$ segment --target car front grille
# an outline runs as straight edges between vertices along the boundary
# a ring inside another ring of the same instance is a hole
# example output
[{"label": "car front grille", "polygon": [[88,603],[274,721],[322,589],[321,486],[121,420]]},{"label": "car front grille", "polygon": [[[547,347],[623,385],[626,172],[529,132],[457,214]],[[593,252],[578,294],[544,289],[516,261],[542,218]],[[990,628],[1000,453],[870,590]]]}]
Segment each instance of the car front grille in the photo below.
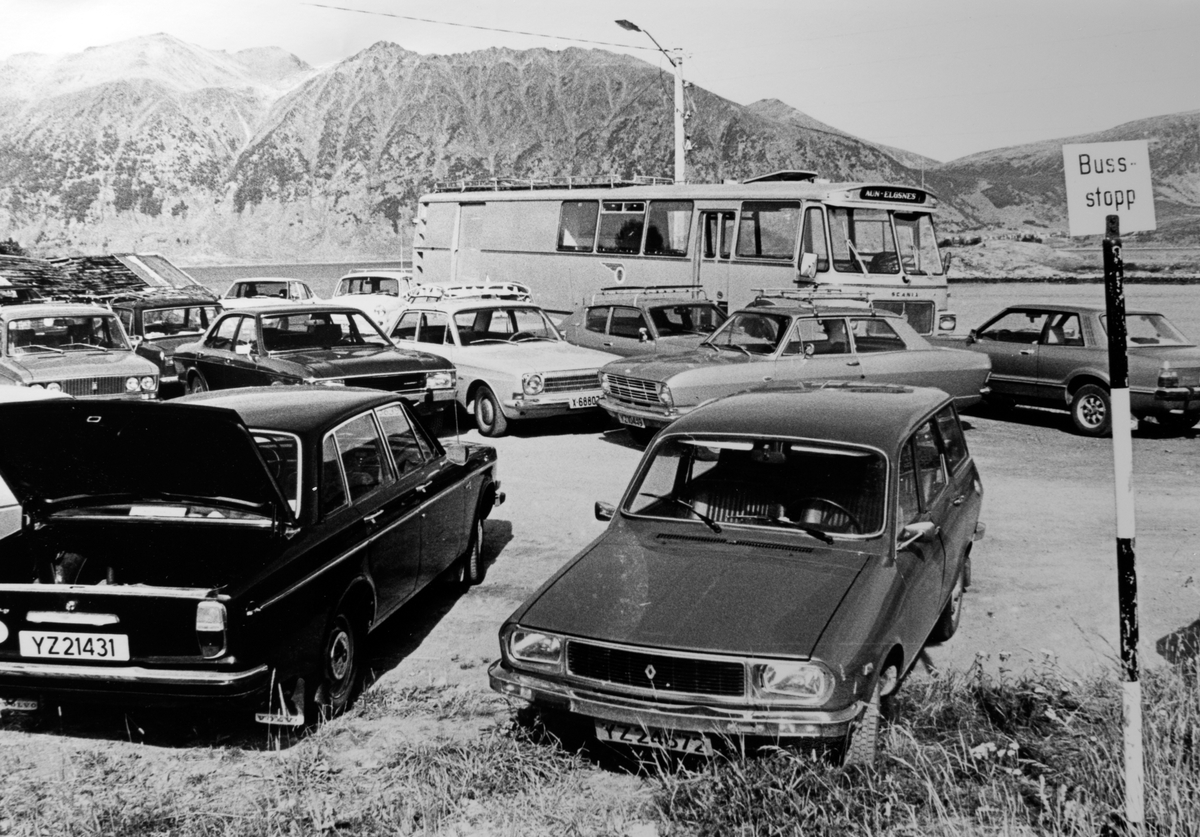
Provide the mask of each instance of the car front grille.
[{"label": "car front grille", "polygon": [[568,672],[573,675],[605,683],[642,689],[650,693],[678,693],[738,697],[744,695],[745,685],[744,666],[739,662],[727,662],[642,652],[596,645],[578,641],[569,641],[567,651]]},{"label": "car front grille", "polygon": [[396,392],[406,392],[424,390],[427,376],[423,372],[414,374],[350,377],[345,379],[346,385]]},{"label": "car front grille", "polygon": [[642,404],[652,406],[661,406],[658,394],[657,384],[653,381],[629,377],[609,373],[607,377],[609,395],[617,400],[637,404]]},{"label": "car front grille", "polygon": [[103,396],[122,395],[126,393],[125,382],[128,376],[104,376],[106,377],[69,379],[60,381],[63,393],[76,397]]},{"label": "car front grille", "polygon": [[544,379],[544,393],[556,393],[599,389],[599,380],[596,369],[585,372],[577,372],[558,374],[551,373],[546,375]]}]

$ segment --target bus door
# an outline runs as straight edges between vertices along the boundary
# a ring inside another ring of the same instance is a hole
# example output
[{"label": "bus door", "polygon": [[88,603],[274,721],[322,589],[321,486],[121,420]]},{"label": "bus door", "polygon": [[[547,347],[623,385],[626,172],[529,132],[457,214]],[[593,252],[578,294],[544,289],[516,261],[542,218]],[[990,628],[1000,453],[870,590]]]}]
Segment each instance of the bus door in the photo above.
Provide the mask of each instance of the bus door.
[{"label": "bus door", "polygon": [[484,203],[460,204],[458,224],[453,241],[451,260],[452,281],[458,283],[471,283],[482,282],[488,274],[482,260],[482,243],[486,207]]},{"label": "bus door", "polygon": [[734,210],[701,210],[699,214],[701,242],[697,249],[699,255],[696,282],[721,308],[728,310],[730,261],[736,214]]}]

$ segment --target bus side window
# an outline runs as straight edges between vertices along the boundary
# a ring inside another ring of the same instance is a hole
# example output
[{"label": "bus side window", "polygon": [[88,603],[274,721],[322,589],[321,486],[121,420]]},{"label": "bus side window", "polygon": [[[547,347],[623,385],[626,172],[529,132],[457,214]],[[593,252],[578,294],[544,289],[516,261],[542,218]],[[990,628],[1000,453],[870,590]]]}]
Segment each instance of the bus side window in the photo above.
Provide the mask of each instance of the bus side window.
[{"label": "bus side window", "polygon": [[634,255],[640,251],[645,223],[645,214],[646,204],[642,201],[603,201],[597,244],[597,252],[629,253]]},{"label": "bus side window", "polygon": [[687,252],[694,204],[690,201],[652,201],[648,215],[644,251],[645,255],[686,256]]},{"label": "bus side window", "polygon": [[799,230],[800,212],[798,203],[784,202],[755,202],[747,201],[742,204],[741,219],[737,236],[736,255],[740,258],[791,260],[795,258],[796,243]]},{"label": "bus side window", "polygon": [[597,225],[598,203],[594,201],[563,201],[561,209],[557,249],[561,251],[576,252],[591,252],[593,249]]},{"label": "bus side window", "polygon": [[817,256],[817,272],[824,272],[829,270],[829,258],[826,240],[824,214],[819,207],[811,207],[806,211],[801,246],[801,254],[811,253]]}]

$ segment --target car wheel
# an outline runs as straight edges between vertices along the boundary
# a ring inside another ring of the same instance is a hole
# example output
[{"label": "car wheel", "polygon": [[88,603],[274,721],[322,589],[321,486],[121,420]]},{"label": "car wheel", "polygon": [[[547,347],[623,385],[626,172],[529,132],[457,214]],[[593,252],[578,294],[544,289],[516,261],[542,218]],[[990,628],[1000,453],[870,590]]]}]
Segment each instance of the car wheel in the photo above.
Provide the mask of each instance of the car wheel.
[{"label": "car wheel", "polygon": [[472,586],[478,585],[484,581],[487,569],[482,554],[482,545],[484,537],[482,517],[476,516],[467,550],[457,561],[454,576],[455,586],[464,592]]},{"label": "car wheel", "polygon": [[929,642],[937,644],[949,640],[957,631],[961,618],[964,593],[966,585],[964,579],[965,567],[958,574],[949,598],[929,638]]},{"label": "car wheel", "polygon": [[360,632],[350,612],[343,608],[336,613],[327,628],[321,646],[321,654],[316,684],[307,713],[309,722],[314,723],[338,716],[348,707],[358,686],[360,674],[359,655]]},{"label": "car wheel", "polygon": [[474,416],[478,430],[484,437],[497,437],[502,435],[506,432],[508,423],[492,390],[488,386],[484,385],[477,391],[474,402]]},{"label": "car wheel", "polygon": [[192,394],[205,392],[209,390],[208,386],[201,375],[197,372],[193,372],[187,379],[187,394]]},{"label": "car wheel", "polygon": [[852,733],[843,758],[843,766],[873,766],[877,760],[879,748],[879,729],[883,711],[891,711],[890,702],[899,685],[899,673],[896,665],[890,663],[885,666],[875,684],[871,699],[866,707],[857,727]]},{"label": "car wheel", "polygon": [[1091,383],[1079,388],[1074,395],[1070,407],[1071,416],[1076,429],[1083,435],[1098,437],[1107,435],[1111,429],[1111,404],[1109,392],[1103,387]]}]

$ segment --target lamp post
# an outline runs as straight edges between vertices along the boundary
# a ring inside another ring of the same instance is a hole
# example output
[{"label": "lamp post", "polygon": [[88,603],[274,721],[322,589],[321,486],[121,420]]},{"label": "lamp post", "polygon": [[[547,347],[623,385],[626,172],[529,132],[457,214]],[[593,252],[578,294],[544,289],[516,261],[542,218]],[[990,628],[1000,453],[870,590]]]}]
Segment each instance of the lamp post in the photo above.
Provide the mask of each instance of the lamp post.
[{"label": "lamp post", "polygon": [[674,183],[685,183],[685,163],[684,94],[684,87],[682,73],[682,54],[680,50],[674,50],[675,56],[664,49],[650,33],[628,20],[616,20],[617,25],[629,31],[641,32],[647,35],[658,49],[672,65],[674,73]]}]

